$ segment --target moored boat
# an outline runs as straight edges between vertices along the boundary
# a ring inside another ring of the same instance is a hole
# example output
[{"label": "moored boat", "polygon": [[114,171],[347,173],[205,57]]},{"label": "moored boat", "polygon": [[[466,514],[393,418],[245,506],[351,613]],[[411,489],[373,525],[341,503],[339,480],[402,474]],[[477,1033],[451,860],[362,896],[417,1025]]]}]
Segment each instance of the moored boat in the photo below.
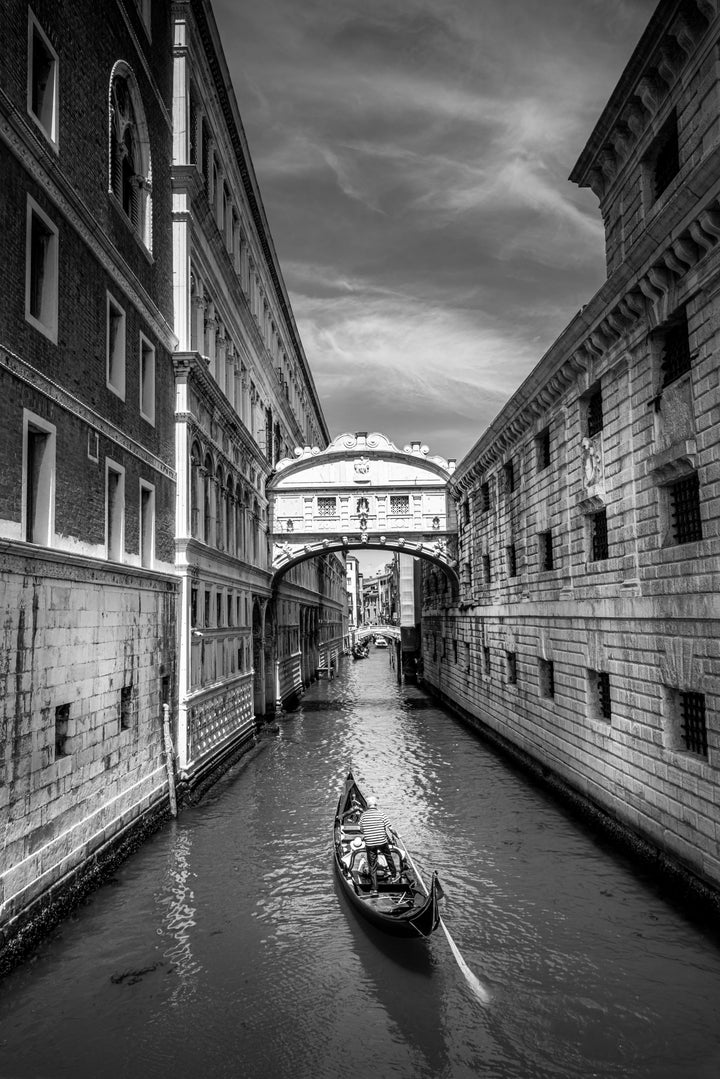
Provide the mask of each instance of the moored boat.
[{"label": "moored boat", "polygon": [[372,885],[367,868],[367,857],[359,819],[368,803],[350,771],[338,801],[334,825],[334,858],[336,871],[342,890],[352,905],[374,925],[394,935],[413,938],[429,936],[440,923],[439,903],[442,893],[437,874],[433,873],[429,887],[425,886],[402,840],[393,829],[390,850],[395,864],[389,868],[383,855],[378,858],[378,894],[372,894]]}]

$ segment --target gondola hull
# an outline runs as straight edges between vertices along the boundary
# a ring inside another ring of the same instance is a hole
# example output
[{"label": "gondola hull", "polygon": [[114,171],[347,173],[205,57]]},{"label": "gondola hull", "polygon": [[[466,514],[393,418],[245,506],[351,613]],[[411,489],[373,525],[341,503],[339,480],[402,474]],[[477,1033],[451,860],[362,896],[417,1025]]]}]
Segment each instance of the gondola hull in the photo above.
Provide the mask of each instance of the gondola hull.
[{"label": "gondola hull", "polygon": [[434,872],[428,889],[424,885],[402,840],[395,832],[392,850],[396,880],[391,880],[388,872],[381,869],[378,879],[378,895],[372,896],[369,877],[365,871],[366,861],[364,846],[357,818],[367,803],[350,772],[338,802],[334,826],[334,858],[335,868],[341,889],[354,908],[374,926],[395,936],[415,939],[429,936],[440,923],[439,903],[442,893],[437,876]]}]

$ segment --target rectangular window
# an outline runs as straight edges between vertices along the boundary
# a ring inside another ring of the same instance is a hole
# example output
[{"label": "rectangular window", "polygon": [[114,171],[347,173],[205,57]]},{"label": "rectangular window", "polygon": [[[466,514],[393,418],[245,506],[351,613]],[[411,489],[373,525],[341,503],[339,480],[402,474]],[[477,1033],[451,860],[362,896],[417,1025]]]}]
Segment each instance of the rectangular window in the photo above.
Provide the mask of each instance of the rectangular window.
[{"label": "rectangular window", "polygon": [[489,483],[487,481],[481,485],[480,492],[480,509],[482,513],[489,512],[490,508],[490,490]]},{"label": "rectangular window", "polygon": [[26,283],[25,314],[26,320],[53,342],[57,343],[58,312],[58,228],[28,195],[26,225]]},{"label": "rectangular window", "polygon": [[125,396],[126,342],[126,319],[124,310],[108,292],[106,298],[106,384],[110,390],[124,400]]},{"label": "rectangular window", "polygon": [[704,757],[708,755],[705,697],[704,693],[683,691],[679,693],[680,723],[680,733],[684,747],[687,751]]},{"label": "rectangular window", "polygon": [[318,517],[332,517],[336,516],[336,499],[333,497],[318,497]]},{"label": "rectangular window", "polygon": [[550,444],[550,429],[548,427],[538,434],[535,439],[536,457],[536,463],[537,471],[539,472],[547,468],[550,464],[551,459]]},{"label": "rectangular window", "polygon": [[505,655],[506,663],[506,680],[507,684],[515,685],[517,682],[517,654],[513,651],[506,651]]},{"label": "rectangular window", "polygon": [[70,711],[70,703],[56,706],[55,711],[54,740],[54,750],[55,760],[68,755],[67,748],[68,730]]},{"label": "rectangular window", "polygon": [[699,479],[697,473],[693,473],[668,486],[669,510],[672,537],[675,544],[681,544],[696,541],[702,539],[702,527],[700,511]]},{"label": "rectangular window", "polygon": [[56,469],[55,458],[56,434],[55,427],[34,414],[24,410],[23,415],[23,537],[27,542],[47,546],[52,544],[54,536],[55,476]]},{"label": "rectangular window", "polygon": [[555,694],[554,665],[553,661],[539,658],[538,663],[539,687],[540,696],[544,698],[550,699],[554,698]]},{"label": "rectangular window", "polygon": [[610,689],[610,677],[608,672],[587,669],[588,687],[588,701],[590,715],[594,718],[610,721],[612,715]]},{"label": "rectangular window", "polygon": [[606,560],[609,556],[607,518],[607,511],[603,509],[591,515],[590,522],[591,544],[591,561]]},{"label": "rectangular window", "polygon": [[211,590],[205,590],[204,597],[204,620],[203,625],[206,627],[210,627],[211,623]]},{"label": "rectangular window", "polygon": [[390,496],[390,514],[395,515],[407,515],[409,512],[409,496],[404,495],[402,496]]},{"label": "rectangular window", "polygon": [[132,684],[121,688],[120,693],[120,730],[127,730],[131,728],[133,724],[134,712],[134,697]]},{"label": "rectangular window", "polygon": [[545,531],[538,534],[538,547],[540,570],[545,571],[553,570],[554,566],[552,535],[552,531]]},{"label": "rectangular window", "polygon": [[506,569],[508,578],[513,578],[517,576],[517,564],[516,549],[515,545],[509,545],[505,547],[506,561]]},{"label": "rectangular window", "polygon": [[198,607],[198,588],[194,584],[191,588],[190,607],[190,621],[191,627],[197,627]]},{"label": "rectangular window", "polygon": [[483,674],[486,678],[490,678],[491,674],[491,651],[489,646],[486,645],[482,647],[483,670]]},{"label": "rectangular window", "polygon": [[491,584],[491,563],[489,554],[483,554],[482,558],[483,580],[485,584]]},{"label": "rectangular window", "polygon": [[106,538],[107,556],[110,561],[122,562],[124,554],[124,487],[125,477],[123,468],[107,459],[106,464]]},{"label": "rectangular window", "polygon": [[667,188],[680,169],[679,152],[679,140],[676,113],[673,111],[664,124],[643,161],[647,177],[649,203],[654,203]]},{"label": "rectangular window", "polygon": [[515,480],[514,465],[512,461],[505,463],[503,471],[504,475],[505,490],[507,494],[513,493],[515,489]]},{"label": "rectangular window", "polygon": [[660,352],[661,383],[663,389],[677,380],[691,369],[691,357],[689,339],[689,333],[686,312],[683,310],[674,316],[672,321],[659,332]]},{"label": "rectangular window", "polygon": [[144,419],[154,425],[155,421],[155,349],[141,332],[140,337],[140,381],[139,392],[140,412]]},{"label": "rectangular window", "polygon": [[58,112],[58,57],[49,40],[31,11],[29,11],[28,42],[28,67],[27,108],[30,115],[52,144],[57,150],[58,132],[57,122]]},{"label": "rectangular window", "polygon": [[603,417],[603,405],[601,388],[597,387],[590,395],[587,399],[586,406],[586,433],[588,437],[593,437],[602,431],[604,422]]},{"label": "rectangular window", "polygon": [[139,527],[139,549],[141,565],[145,567],[153,566],[154,550],[155,498],[155,491],[153,486],[142,481],[140,481]]}]

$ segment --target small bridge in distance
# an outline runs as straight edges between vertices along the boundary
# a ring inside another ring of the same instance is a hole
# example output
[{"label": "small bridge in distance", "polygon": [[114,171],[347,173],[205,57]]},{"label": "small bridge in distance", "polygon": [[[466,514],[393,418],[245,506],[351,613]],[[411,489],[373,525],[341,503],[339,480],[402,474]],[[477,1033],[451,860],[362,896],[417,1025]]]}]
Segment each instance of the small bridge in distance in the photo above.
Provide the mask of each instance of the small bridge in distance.
[{"label": "small bridge in distance", "polygon": [[400,627],[395,625],[372,625],[360,627],[355,631],[355,639],[358,641],[363,640],[369,637],[380,636],[388,637],[397,640],[401,639],[401,634]]}]

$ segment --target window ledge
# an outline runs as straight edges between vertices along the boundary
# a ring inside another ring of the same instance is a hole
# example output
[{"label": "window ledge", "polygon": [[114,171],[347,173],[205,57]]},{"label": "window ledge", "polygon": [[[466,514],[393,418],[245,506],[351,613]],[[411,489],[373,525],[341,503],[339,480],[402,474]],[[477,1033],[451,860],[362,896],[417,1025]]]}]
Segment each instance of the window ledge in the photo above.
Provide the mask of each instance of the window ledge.
[{"label": "window ledge", "polygon": [[647,472],[657,485],[663,486],[674,482],[697,471],[697,447],[695,439],[687,439],[676,443],[664,450],[650,456],[647,462]]}]

